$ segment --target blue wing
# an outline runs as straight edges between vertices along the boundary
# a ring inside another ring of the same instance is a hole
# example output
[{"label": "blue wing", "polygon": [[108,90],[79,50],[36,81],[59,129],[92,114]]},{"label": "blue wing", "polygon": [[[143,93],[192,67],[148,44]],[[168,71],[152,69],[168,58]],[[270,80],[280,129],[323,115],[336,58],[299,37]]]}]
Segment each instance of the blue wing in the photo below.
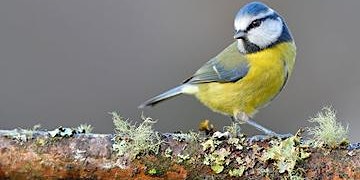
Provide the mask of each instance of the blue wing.
[{"label": "blue wing", "polygon": [[246,58],[242,54],[237,51],[236,42],[235,42],[229,46],[222,52],[218,55],[203,65],[194,75],[183,83],[189,83],[193,84],[213,82],[235,82],[239,80],[244,77],[247,73],[249,69],[248,63]]}]

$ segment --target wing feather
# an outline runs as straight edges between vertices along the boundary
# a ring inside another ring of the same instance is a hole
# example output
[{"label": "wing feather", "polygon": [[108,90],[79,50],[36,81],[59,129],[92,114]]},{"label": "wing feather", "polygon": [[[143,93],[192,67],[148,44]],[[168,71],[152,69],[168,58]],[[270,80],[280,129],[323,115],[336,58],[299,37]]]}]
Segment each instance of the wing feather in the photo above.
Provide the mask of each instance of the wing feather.
[{"label": "wing feather", "polygon": [[249,66],[246,58],[242,54],[237,51],[236,42],[235,42],[229,46],[222,52],[218,55],[206,63],[191,77],[183,83],[189,83],[196,84],[200,83],[219,82],[235,82],[239,80],[245,76],[249,70]]}]

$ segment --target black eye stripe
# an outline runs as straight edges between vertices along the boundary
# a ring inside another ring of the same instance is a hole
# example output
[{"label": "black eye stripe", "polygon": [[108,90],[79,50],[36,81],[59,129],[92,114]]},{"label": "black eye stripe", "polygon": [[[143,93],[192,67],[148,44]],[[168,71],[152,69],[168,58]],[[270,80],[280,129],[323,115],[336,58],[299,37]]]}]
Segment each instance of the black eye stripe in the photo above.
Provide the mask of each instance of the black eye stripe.
[{"label": "black eye stripe", "polygon": [[259,22],[260,24],[258,25],[262,25],[261,24],[264,20],[268,18],[268,16],[266,16],[266,17],[258,19],[253,20],[248,26],[245,31],[246,32],[247,32],[251,29],[253,29],[254,28],[259,26],[254,26],[254,22]]},{"label": "black eye stripe", "polygon": [[247,32],[253,28],[256,28],[252,26],[252,23],[255,21],[260,21],[260,23],[261,23],[267,19],[275,19],[278,17],[274,14],[270,15],[269,15],[262,18],[253,20],[248,26],[245,31],[246,32]]}]

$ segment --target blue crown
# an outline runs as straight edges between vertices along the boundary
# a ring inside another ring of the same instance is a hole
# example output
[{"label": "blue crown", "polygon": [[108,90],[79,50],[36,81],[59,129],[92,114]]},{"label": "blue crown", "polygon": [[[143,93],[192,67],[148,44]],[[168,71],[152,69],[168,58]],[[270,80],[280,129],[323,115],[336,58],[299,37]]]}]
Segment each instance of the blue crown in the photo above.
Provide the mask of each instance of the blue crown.
[{"label": "blue crown", "polygon": [[252,2],[250,3],[249,3],[244,6],[240,10],[237,14],[236,16],[238,17],[239,16],[249,15],[252,16],[257,16],[258,14],[267,12],[269,9],[269,7],[263,3],[259,2]]}]

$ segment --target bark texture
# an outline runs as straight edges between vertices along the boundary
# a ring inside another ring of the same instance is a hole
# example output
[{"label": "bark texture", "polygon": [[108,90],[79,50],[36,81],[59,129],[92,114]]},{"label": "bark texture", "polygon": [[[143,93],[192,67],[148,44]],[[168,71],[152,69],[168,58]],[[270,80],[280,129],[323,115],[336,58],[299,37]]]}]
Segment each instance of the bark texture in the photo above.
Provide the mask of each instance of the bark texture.
[{"label": "bark texture", "polygon": [[[292,168],[294,173],[288,173],[289,167],[284,166],[285,170],[279,169],[275,156],[264,158],[265,153],[271,154],[267,151],[274,146],[274,142],[271,140],[240,145],[235,143],[221,143],[225,138],[208,141],[209,147],[203,144],[207,141],[199,142],[191,142],[167,135],[163,140],[158,154],[149,153],[137,155],[135,159],[131,159],[125,156],[118,157],[112,149],[114,141],[113,135],[89,134],[76,134],[71,137],[56,137],[46,132],[26,133],[18,131],[0,131],[0,179],[146,179],[241,179],[280,179],[288,175],[301,176],[310,179],[360,179],[360,149],[349,150],[345,148],[332,149],[304,147],[295,155],[304,157],[296,159],[296,164]],[[211,142],[214,141],[215,146],[213,148]],[[291,148],[296,146],[291,144]]]}]

